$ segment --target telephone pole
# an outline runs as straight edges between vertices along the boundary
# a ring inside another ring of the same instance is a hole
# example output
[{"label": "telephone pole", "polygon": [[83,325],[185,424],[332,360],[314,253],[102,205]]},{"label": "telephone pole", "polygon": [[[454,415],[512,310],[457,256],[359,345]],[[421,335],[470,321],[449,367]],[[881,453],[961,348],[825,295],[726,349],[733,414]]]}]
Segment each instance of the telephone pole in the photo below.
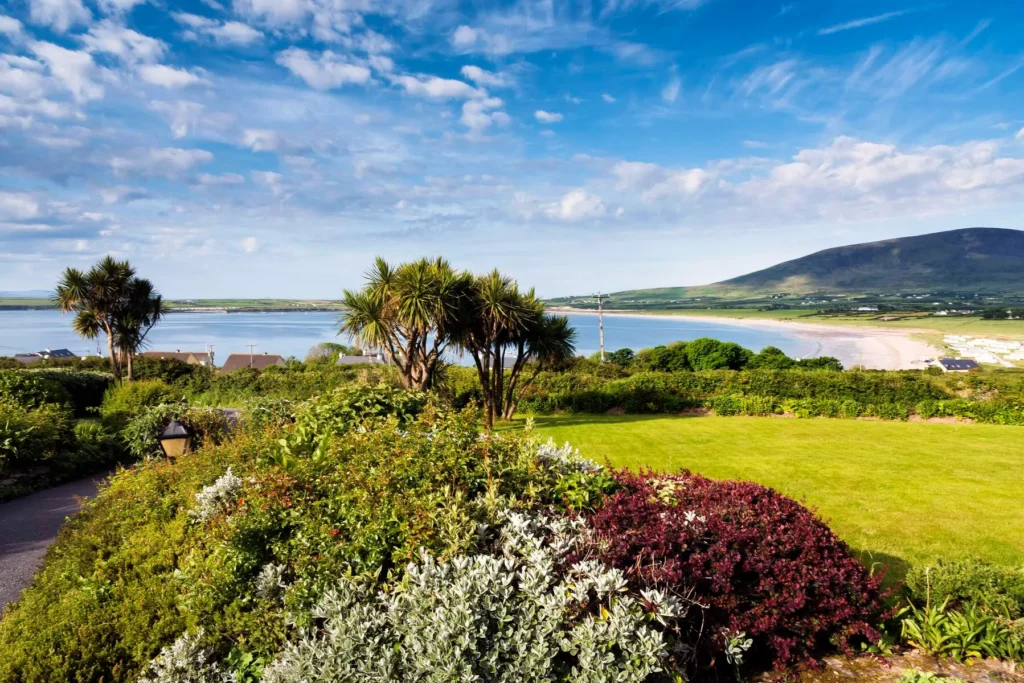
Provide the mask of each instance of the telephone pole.
[{"label": "telephone pole", "polygon": [[249,348],[250,352],[250,362],[249,367],[252,368],[254,360],[253,355],[253,351],[255,344],[248,344],[250,345],[245,345]]},{"label": "telephone pole", "polygon": [[609,297],[598,292],[598,294],[594,295],[597,300],[598,305],[599,323],[600,351],[600,359],[601,363],[605,363],[605,345],[603,319],[603,301]]},{"label": "telephone pole", "polygon": [[209,365],[211,367],[215,367],[214,354],[214,344],[207,343],[206,347],[208,355]]}]

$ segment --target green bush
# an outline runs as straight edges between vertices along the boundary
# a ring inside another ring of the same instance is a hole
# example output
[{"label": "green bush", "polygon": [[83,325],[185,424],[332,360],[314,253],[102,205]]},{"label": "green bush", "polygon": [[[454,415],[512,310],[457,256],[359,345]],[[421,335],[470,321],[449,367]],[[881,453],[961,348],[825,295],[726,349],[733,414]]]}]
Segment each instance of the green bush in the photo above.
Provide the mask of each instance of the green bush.
[{"label": "green bush", "polygon": [[969,558],[951,561],[940,561],[930,566],[911,568],[906,577],[906,584],[911,593],[911,598],[920,604],[930,602],[946,602],[955,607],[962,604],[976,603],[994,614],[1003,614],[1015,619],[1024,617],[1024,567],[1008,567],[993,565],[977,558]]},{"label": "green bush", "polygon": [[70,368],[29,369],[24,371],[31,376],[54,382],[62,387],[67,393],[69,401],[73,407],[76,417],[85,417],[101,406],[106,392],[113,385],[114,379],[110,373]]},{"label": "green bush", "polygon": [[[308,610],[344,575],[399,582],[406,564],[424,550],[441,559],[464,553],[476,543],[481,525],[494,524],[501,510],[572,505],[571,500],[592,500],[610,485],[610,477],[556,453],[544,458],[529,436],[509,433],[480,439],[475,412],[452,414],[429,406],[402,426],[396,417],[368,417],[365,426],[328,441],[322,457],[300,456],[287,471],[275,465],[279,449],[275,429],[242,430],[222,445],[210,444],[172,464],[157,458],[116,474],[107,488],[63,529],[34,583],[0,620],[0,680],[27,683],[100,680],[117,683],[136,680],[158,653],[185,632],[204,628],[201,645],[240,668],[278,653],[289,632],[288,615],[302,615],[299,626],[311,626]],[[282,600],[268,592],[266,577],[276,567],[291,585]]]},{"label": "green bush", "polygon": [[191,429],[194,434],[193,448],[197,448],[206,442],[217,443],[228,433],[228,425],[226,416],[220,409],[191,406],[184,403],[161,404],[144,408],[133,417],[121,431],[121,438],[130,453],[139,458],[151,456],[159,456],[161,452],[157,436],[169,425],[172,420],[178,419]]},{"label": "green bush", "polygon": [[22,370],[0,370],[0,400],[19,405],[27,409],[35,408],[47,403],[58,404],[71,404],[71,397],[67,390],[57,382],[40,374]]},{"label": "green bush", "polygon": [[115,430],[123,429],[132,419],[148,408],[162,404],[172,403],[181,399],[181,393],[160,380],[141,380],[139,381],[126,382],[110,387],[104,397],[100,412],[104,424]]},{"label": "green bush", "polygon": [[47,460],[73,449],[75,445],[75,434],[71,415],[66,407],[50,403],[46,403],[31,409],[6,401],[0,401],[0,472],[11,469],[24,469],[41,465]]}]

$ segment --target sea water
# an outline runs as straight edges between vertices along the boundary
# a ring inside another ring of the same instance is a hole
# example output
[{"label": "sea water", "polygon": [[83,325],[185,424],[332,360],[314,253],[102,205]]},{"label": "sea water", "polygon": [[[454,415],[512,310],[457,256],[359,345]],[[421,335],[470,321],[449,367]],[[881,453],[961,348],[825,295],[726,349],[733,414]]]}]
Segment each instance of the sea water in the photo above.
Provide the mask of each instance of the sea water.
[{"label": "sea water", "polygon": [[[212,344],[218,366],[232,353],[248,353],[251,344],[255,353],[268,353],[303,359],[311,347],[322,342],[348,343],[349,339],[338,335],[341,314],[332,312],[200,313],[168,313],[148,335],[148,349],[170,351],[203,351]],[[817,342],[785,332],[704,321],[655,317],[605,315],[604,320],[606,351],[629,347],[634,350],[703,337],[734,342],[755,351],[767,346],[776,346],[792,357],[804,357],[816,353]],[[83,355],[105,352],[105,339],[88,340],[78,337],[71,328],[71,316],[52,311],[0,311],[0,356],[62,347]],[[588,314],[569,314],[570,324],[576,328],[576,353],[588,356],[599,349],[598,316]]]}]

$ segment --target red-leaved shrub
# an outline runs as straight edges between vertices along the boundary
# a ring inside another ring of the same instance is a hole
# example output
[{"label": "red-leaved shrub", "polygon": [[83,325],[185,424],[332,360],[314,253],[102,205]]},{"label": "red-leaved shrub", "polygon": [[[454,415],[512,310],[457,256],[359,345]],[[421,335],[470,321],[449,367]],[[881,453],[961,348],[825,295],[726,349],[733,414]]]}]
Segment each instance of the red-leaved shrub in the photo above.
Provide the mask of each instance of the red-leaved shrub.
[{"label": "red-leaved shrub", "polygon": [[726,636],[742,632],[754,641],[743,663],[781,668],[799,662],[811,662],[831,646],[846,650],[859,639],[878,639],[874,626],[884,614],[879,575],[873,576],[851,553],[850,548],[807,508],[769,488],[753,483],[711,480],[685,472],[675,475],[617,473],[623,488],[588,518],[594,533],[592,553],[607,564],[621,568],[632,582],[687,596],[705,608],[692,610],[684,639],[696,644],[696,663],[699,668],[725,664]]}]

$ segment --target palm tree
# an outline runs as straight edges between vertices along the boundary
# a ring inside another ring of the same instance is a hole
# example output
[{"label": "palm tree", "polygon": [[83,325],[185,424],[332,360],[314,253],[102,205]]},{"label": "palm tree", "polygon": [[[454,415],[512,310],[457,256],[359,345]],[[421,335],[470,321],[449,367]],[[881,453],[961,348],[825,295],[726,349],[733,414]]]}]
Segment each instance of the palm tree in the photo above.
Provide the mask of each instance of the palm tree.
[{"label": "palm tree", "polygon": [[[475,279],[467,314],[467,323],[458,339],[460,347],[472,355],[481,386],[487,429],[492,428],[495,419],[511,419],[518,404],[522,389],[531,384],[542,369],[573,356],[575,332],[568,324],[567,318],[545,315],[543,305],[532,290],[521,294],[515,281],[496,271]],[[524,384],[520,384],[523,371],[530,362],[534,363],[534,371]]]},{"label": "palm tree", "polygon": [[162,298],[155,291],[151,282],[136,277],[134,268],[126,261],[120,261],[107,255],[87,272],[72,268],[67,268],[56,288],[55,300],[62,313],[75,313],[72,328],[80,336],[91,339],[96,338],[101,332],[106,335],[112,373],[119,381],[122,376],[122,365],[127,361],[129,375],[131,379],[131,358],[144,344],[149,331],[164,313]]},{"label": "palm tree", "polygon": [[358,292],[345,290],[342,300],[347,310],[339,331],[350,336],[364,349],[381,349],[391,363],[400,370],[404,387],[425,391],[432,387],[444,352],[450,344],[461,317],[464,299],[470,280],[467,275],[454,271],[448,262],[441,259],[421,259],[395,268],[379,257],[366,276],[366,285]]}]

